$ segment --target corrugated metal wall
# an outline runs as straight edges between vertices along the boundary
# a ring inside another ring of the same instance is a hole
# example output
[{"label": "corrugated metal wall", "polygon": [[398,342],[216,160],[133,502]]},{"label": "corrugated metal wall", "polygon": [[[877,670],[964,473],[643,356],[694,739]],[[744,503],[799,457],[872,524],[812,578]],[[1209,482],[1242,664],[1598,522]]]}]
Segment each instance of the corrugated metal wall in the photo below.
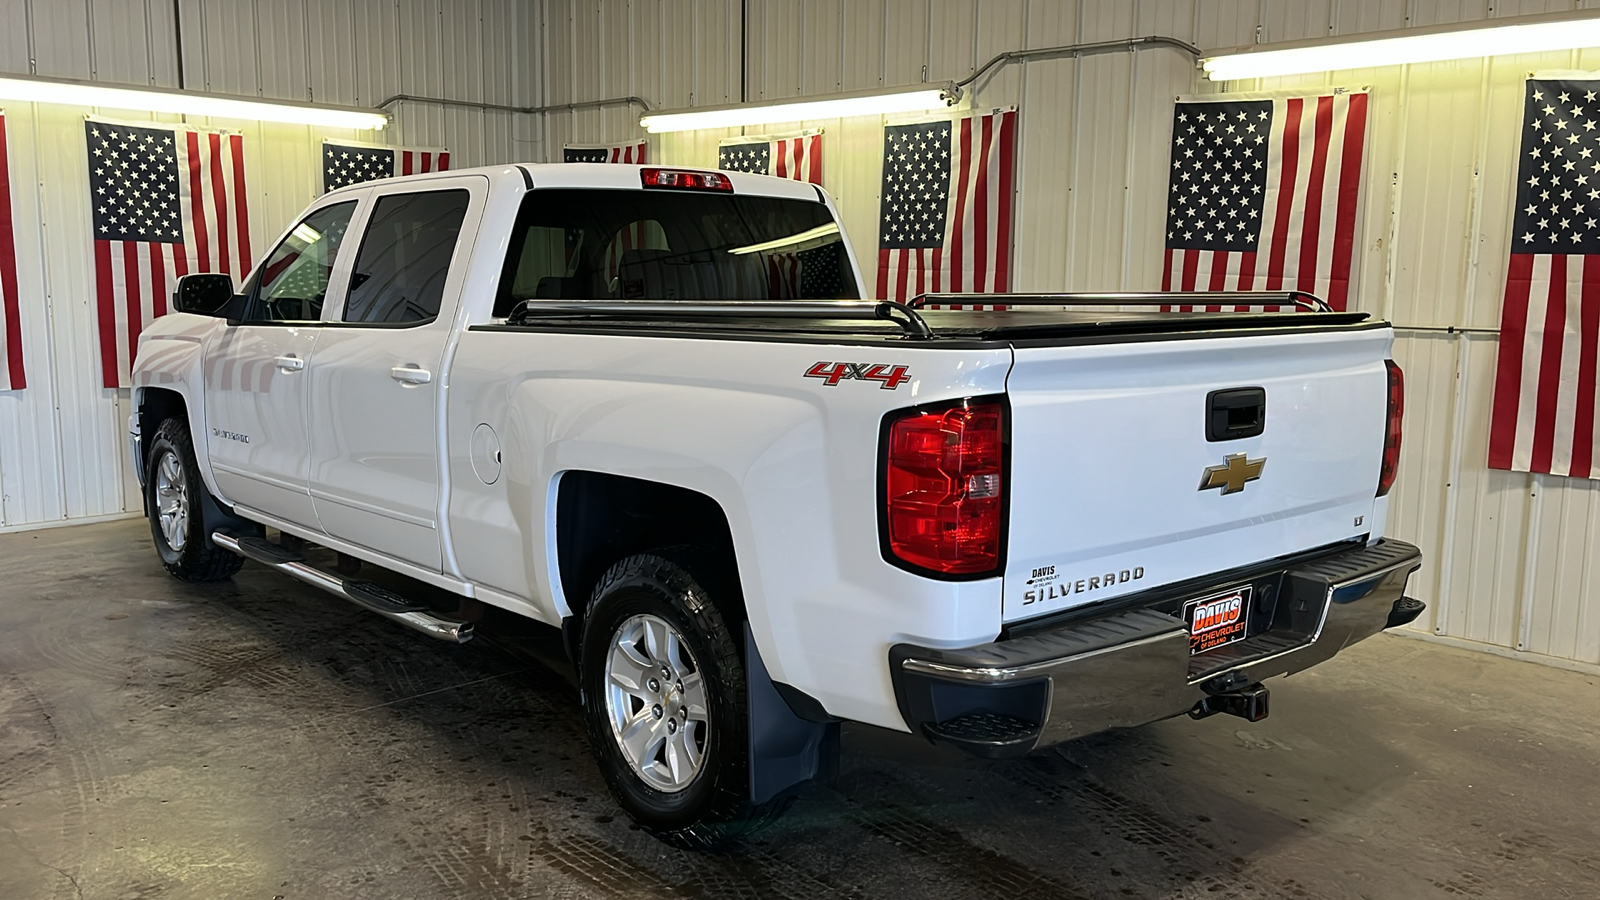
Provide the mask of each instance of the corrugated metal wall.
[{"label": "corrugated metal wall", "polygon": [[[1600,661],[1600,482],[1490,471],[1485,466],[1488,420],[1523,76],[1535,69],[1600,68],[1600,51],[1396,67],[1229,85],[1238,91],[1372,85],[1375,106],[1357,304],[1406,326],[1466,326],[1483,332],[1403,331],[1395,352],[1409,378],[1408,434],[1401,480],[1392,501],[1390,532],[1423,546],[1429,561],[1414,590],[1431,605],[1423,631],[1582,665]],[[541,98],[546,104],[637,94],[663,109],[964,78],[999,51],[1158,33],[1214,48],[1568,9],[1575,3],[1512,0],[751,0],[542,0],[540,11],[545,62]],[[1172,96],[1225,88],[1201,82],[1182,54],[1158,48],[1010,65],[978,85],[977,105],[1018,105],[1020,125],[1015,272],[1018,290],[1154,289],[1158,281]],[[874,264],[882,120],[861,118],[775,125],[751,131],[825,127],[826,187],[838,198],[865,265]],[[631,109],[551,114],[538,135],[540,158],[558,158],[563,142],[621,139],[639,134]],[[652,136],[654,160],[714,166],[717,140],[735,131]],[[741,82],[739,33],[744,12],[746,78]]]},{"label": "corrugated metal wall", "polygon": [[[535,96],[537,12],[518,0],[173,0],[0,0],[0,71],[168,87],[179,86],[177,18],[181,13],[184,84],[191,89],[372,107],[398,92],[528,106]],[[14,103],[6,105],[23,332],[29,387],[0,394],[0,530],[113,515],[140,509],[135,480],[124,458],[128,392],[100,388],[95,325],[85,146],[82,108]],[[321,187],[318,154],[323,137],[450,147],[457,168],[531,156],[531,118],[402,102],[395,109],[395,125],[383,135],[251,122],[201,121],[245,132],[253,247],[266,247]],[[97,114],[130,120],[161,118],[127,111],[92,110]]]}]

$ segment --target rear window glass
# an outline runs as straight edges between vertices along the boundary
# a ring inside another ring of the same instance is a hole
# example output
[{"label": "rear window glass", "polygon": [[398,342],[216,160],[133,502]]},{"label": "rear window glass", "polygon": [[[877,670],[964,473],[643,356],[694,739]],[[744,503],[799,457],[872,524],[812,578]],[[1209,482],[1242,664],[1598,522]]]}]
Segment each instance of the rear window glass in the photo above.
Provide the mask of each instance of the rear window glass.
[{"label": "rear window glass", "polygon": [[531,299],[747,300],[784,299],[859,299],[860,295],[838,227],[822,202],[755,196],[640,190],[551,189],[534,191],[525,198],[512,239],[494,315],[504,317],[522,302]]}]

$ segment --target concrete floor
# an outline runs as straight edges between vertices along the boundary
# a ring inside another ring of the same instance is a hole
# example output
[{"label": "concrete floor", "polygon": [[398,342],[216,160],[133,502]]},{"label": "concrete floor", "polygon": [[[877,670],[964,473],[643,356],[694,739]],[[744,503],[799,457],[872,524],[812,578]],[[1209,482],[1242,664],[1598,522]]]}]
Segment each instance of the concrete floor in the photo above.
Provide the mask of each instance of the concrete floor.
[{"label": "concrete floor", "polygon": [[569,678],[539,662],[540,633],[487,621],[474,643],[456,649],[419,636],[252,564],[232,583],[190,587],[165,577],[141,521],[0,535],[0,898],[778,897],[861,897],[1600,898],[1600,690],[1594,677],[1384,635],[1312,672],[1273,683],[1273,716],[1265,722],[1174,720],[1001,764],[979,763],[876,729],[849,730],[839,783],[808,790],[785,819],[736,852],[702,856],[670,850],[634,828],[611,801],[590,758]]}]

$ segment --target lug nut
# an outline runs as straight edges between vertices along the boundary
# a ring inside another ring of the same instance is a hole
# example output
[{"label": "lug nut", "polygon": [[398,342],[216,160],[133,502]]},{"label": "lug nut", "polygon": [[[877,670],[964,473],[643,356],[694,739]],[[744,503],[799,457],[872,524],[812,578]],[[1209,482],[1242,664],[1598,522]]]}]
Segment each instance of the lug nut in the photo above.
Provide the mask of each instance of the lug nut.
[{"label": "lug nut", "polygon": [[650,691],[655,692],[660,692],[660,687],[659,682],[653,678],[649,680],[648,685],[647,685]]},{"label": "lug nut", "polygon": [[654,705],[653,708],[653,716],[659,719],[663,716],[663,708],[659,705]]},{"label": "lug nut", "polygon": [[668,725],[669,733],[675,733],[677,729],[677,724],[676,720],[669,720]]}]

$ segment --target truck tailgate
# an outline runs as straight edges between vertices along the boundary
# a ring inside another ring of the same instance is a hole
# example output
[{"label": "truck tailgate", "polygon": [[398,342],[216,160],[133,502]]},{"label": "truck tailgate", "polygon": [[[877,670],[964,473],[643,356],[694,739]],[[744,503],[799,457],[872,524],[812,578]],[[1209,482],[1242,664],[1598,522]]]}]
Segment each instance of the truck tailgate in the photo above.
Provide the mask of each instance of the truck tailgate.
[{"label": "truck tailgate", "polygon": [[[1386,426],[1386,368],[1393,333],[1388,327],[1137,340],[1080,344],[1019,342],[1007,387],[1011,410],[1010,507],[1003,615],[1008,623],[1367,535],[1371,530]],[[1255,436],[1210,441],[1206,428],[1212,392],[1261,388],[1265,399],[1264,429]],[[1229,456],[1244,454],[1227,470]]]}]

